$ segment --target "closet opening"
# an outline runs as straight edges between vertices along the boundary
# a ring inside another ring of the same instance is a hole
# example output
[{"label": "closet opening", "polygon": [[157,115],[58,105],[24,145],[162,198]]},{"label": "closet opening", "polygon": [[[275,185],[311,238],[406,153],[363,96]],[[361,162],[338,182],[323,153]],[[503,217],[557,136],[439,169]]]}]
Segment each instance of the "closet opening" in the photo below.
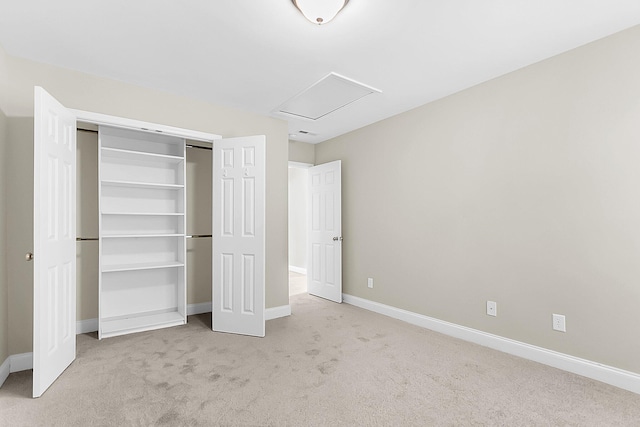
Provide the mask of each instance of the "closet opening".
[{"label": "closet opening", "polygon": [[[98,126],[91,123],[77,123],[76,165],[77,170],[76,191],[76,252],[76,275],[77,325],[79,333],[93,332],[98,330],[99,307],[99,216],[99,161]],[[186,249],[187,315],[211,313],[212,287],[212,148],[210,143],[185,139],[185,151]],[[159,221],[151,217],[151,221]]]},{"label": "closet opening", "polygon": [[[33,397],[40,397],[76,357],[76,334],[98,331],[98,339],[185,324],[189,314],[210,311],[212,331],[265,337],[265,251],[266,136],[262,135],[228,138],[208,133],[67,108],[40,86],[34,89],[34,166],[33,250],[34,298],[33,321]],[[188,301],[187,290],[198,292],[197,280],[187,286],[187,233],[190,241],[209,238],[212,255],[206,259],[212,279],[203,293],[209,302]],[[187,196],[187,190],[195,190],[199,185],[187,186],[187,140],[200,141],[200,146],[210,146],[211,180],[197,180],[197,184],[207,181],[207,197]],[[210,199],[211,210],[205,207],[212,232],[187,229],[188,204],[192,205],[191,214],[198,213],[195,202]],[[98,285],[95,299],[96,276]]]}]

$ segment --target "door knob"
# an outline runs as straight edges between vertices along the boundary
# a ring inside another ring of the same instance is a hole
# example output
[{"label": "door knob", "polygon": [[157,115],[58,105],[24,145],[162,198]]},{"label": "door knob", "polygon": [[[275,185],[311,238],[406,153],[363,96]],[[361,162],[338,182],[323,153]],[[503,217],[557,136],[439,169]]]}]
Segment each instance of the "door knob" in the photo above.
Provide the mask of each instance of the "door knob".
[{"label": "door knob", "polygon": [[343,237],[341,236],[335,236],[337,237],[333,237],[333,241],[342,241],[343,239]]},{"label": "door knob", "polygon": [[27,253],[26,253],[25,257],[26,261],[32,261],[34,257],[33,253],[29,252]]}]

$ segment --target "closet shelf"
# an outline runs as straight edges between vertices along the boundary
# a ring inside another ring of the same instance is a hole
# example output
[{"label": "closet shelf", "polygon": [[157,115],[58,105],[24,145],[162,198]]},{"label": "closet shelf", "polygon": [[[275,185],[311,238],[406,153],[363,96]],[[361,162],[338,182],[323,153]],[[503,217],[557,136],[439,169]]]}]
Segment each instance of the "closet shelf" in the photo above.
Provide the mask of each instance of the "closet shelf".
[{"label": "closet shelf", "polygon": [[99,186],[100,270],[98,286],[101,311],[98,324],[98,339],[107,337],[178,325],[186,323],[186,193],[186,177],[185,140],[178,137],[99,126]]},{"label": "closet shelf", "polygon": [[103,234],[101,238],[110,239],[115,239],[138,238],[145,238],[168,237],[185,237],[185,234],[163,234],[115,234],[111,235],[107,234]]},{"label": "closet shelf", "polygon": [[183,267],[186,265],[182,262],[172,261],[174,262],[164,262],[142,263],[127,264],[105,265],[102,266],[102,273],[118,272],[140,270],[160,269],[167,268],[172,268]]},{"label": "closet shelf", "polygon": [[146,152],[104,147],[103,145],[101,154],[103,158],[109,158],[129,160],[158,161],[165,163],[168,162],[173,162],[178,163],[184,161],[184,157],[180,156],[169,155],[152,153],[153,152]]},{"label": "closet shelf", "polygon": [[106,318],[101,320],[102,338],[110,337],[137,332],[185,324],[185,317],[176,310],[163,313],[153,313],[149,314],[143,313],[123,318]]},{"label": "closet shelf", "polygon": [[175,213],[169,212],[163,213],[153,212],[155,213],[147,212],[102,212],[102,215],[110,215],[133,216],[183,216],[186,214],[182,213]]},{"label": "closet shelf", "polygon": [[102,180],[101,183],[106,186],[120,187],[137,188],[163,189],[183,189],[185,185],[177,184],[166,184],[158,183],[138,182],[128,181],[106,180]]}]

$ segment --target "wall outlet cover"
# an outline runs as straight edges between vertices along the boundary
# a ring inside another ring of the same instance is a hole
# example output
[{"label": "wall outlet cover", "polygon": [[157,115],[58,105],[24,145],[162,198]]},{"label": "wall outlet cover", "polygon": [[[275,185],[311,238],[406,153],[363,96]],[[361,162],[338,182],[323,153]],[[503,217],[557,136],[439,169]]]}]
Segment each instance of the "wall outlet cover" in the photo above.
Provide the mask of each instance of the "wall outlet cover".
[{"label": "wall outlet cover", "polygon": [[493,316],[497,316],[497,303],[493,301],[487,301],[486,307],[487,315]]},{"label": "wall outlet cover", "polygon": [[553,324],[552,323],[553,330],[559,331],[562,332],[566,332],[566,319],[564,315],[557,314],[553,314],[552,318]]}]

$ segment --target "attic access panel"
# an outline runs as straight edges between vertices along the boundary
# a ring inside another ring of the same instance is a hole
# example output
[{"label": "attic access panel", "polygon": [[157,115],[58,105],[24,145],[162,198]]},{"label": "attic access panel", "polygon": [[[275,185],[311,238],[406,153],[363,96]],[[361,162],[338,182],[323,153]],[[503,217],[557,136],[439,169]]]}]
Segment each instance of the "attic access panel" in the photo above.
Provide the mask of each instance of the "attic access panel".
[{"label": "attic access panel", "polygon": [[279,106],[276,111],[280,113],[310,120],[317,120],[362,98],[373,93],[380,93],[381,91],[335,73],[330,73],[294,97]]}]

